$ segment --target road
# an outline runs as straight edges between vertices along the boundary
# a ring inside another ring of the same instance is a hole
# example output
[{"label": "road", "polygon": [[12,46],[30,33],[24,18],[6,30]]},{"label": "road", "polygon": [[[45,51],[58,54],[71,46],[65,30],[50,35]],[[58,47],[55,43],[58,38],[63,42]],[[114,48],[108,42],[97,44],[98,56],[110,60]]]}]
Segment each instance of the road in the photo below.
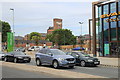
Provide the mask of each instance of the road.
[{"label": "road", "polygon": [[[111,78],[118,78],[118,68],[106,67],[101,66],[95,67],[85,67],[75,66],[75,68],[73,69],[65,68],[61,68],[61,70],[63,70],[75,72],[89,74],[99,76]],[[24,79],[24,77],[37,78],[53,78],[58,77],[59,79],[59,76],[56,76],[43,73],[35,72],[30,72],[22,70],[14,69],[15,68],[4,67],[3,65],[3,71],[2,69],[3,73],[3,77],[6,77],[4,78],[9,77],[14,77],[19,78],[21,75]],[[36,66],[35,61],[34,60],[36,59],[32,59],[30,63],[15,63],[18,64],[24,64],[29,65]],[[50,66],[44,66],[42,67],[53,68]]]},{"label": "road", "polygon": [[38,72],[32,72],[24,70],[22,70],[18,69],[5,66],[2,66],[2,77],[5,78],[58,78],[61,76],[57,76],[49,74],[44,73],[40,72],[42,73]]},{"label": "road", "polygon": [[[61,68],[62,70],[66,70],[76,72],[90,74],[100,76],[111,78],[118,78],[118,68],[108,67],[99,66],[97,67],[85,67],[75,66],[75,69]],[[27,65],[31,65],[36,66],[36,65],[34,60],[36,59],[32,59],[30,63],[26,63]],[[49,67],[52,68],[50,66],[43,66],[45,67]],[[21,63],[19,64],[23,64],[25,63]]]}]

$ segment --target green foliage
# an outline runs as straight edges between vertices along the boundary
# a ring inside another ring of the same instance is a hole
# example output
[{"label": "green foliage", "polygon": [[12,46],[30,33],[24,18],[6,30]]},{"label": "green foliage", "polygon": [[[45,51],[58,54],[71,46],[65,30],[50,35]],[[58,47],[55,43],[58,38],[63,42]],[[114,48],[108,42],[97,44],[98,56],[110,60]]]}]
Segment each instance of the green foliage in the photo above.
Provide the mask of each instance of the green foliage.
[{"label": "green foliage", "polygon": [[33,32],[31,33],[30,34],[30,40],[34,40],[37,46],[39,43],[40,38],[41,40],[41,34],[37,32]]},{"label": "green foliage", "polygon": [[63,45],[72,45],[76,44],[76,37],[71,33],[73,32],[67,29],[58,29],[54,31],[53,30],[52,34],[47,35],[47,40],[48,40],[54,43],[54,44]]},{"label": "green foliage", "polygon": [[2,42],[7,42],[7,32],[11,32],[11,28],[8,22],[6,22],[0,21],[0,31],[2,31]]}]

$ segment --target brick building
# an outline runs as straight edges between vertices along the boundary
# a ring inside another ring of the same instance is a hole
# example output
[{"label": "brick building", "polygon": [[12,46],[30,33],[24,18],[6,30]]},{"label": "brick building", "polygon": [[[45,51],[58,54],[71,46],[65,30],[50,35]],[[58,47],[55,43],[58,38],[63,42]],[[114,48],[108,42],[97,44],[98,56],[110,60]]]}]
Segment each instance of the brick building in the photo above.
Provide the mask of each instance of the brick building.
[{"label": "brick building", "polygon": [[[47,33],[40,33],[41,35],[41,39],[43,40],[47,39],[46,38]],[[30,40],[30,34],[28,34],[24,36],[24,40]]]},{"label": "brick building", "polygon": [[28,34],[24,36],[24,40],[30,40],[29,34]]},{"label": "brick building", "polygon": [[43,40],[47,39],[46,38],[47,33],[40,33],[41,35],[41,39]]},{"label": "brick building", "polygon": [[46,45],[47,46],[52,46],[52,42],[51,42],[44,40],[40,40],[38,45],[35,44],[35,41],[29,40],[15,40],[15,47],[27,47],[25,46],[29,44],[31,46],[44,46],[45,43]]},{"label": "brick building", "polygon": [[54,20],[53,18],[53,27],[49,27],[47,31],[47,34],[51,34],[52,32],[53,31],[57,29],[62,29],[62,19],[55,18]]}]

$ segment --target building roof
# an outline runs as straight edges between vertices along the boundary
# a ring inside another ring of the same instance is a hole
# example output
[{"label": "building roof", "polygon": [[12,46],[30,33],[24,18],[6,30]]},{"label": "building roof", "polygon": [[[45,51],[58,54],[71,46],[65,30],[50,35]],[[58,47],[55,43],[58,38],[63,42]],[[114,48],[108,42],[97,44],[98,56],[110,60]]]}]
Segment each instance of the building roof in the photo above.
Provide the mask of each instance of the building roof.
[{"label": "building roof", "polygon": [[42,37],[46,37],[47,33],[40,33]]},{"label": "building roof", "polygon": [[[15,43],[35,43],[35,41],[33,40],[15,40]],[[44,44],[45,43],[50,41],[43,40],[39,40],[39,44],[40,43]]]},{"label": "building roof", "polygon": [[58,20],[63,20],[59,18],[54,18],[53,20],[57,19]]},{"label": "building roof", "polygon": [[25,37],[19,36],[15,36],[15,40],[23,40],[24,38]]}]

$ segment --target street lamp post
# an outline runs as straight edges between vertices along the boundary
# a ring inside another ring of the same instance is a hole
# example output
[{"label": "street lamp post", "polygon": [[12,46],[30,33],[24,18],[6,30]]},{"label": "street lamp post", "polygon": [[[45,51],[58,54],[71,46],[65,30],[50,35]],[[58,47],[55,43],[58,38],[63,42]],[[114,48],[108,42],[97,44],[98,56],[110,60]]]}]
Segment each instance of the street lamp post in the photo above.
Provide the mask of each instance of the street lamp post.
[{"label": "street lamp post", "polygon": [[[15,36],[14,25],[14,9],[12,8],[9,9],[12,11],[13,11],[13,30],[14,42],[14,47],[15,47]],[[13,49],[14,49],[14,48],[13,48]]]},{"label": "street lamp post", "polygon": [[81,42],[81,48],[82,46],[82,26],[83,22],[79,22],[79,23],[81,26],[81,39],[80,44]]},{"label": "street lamp post", "polygon": [[10,8],[11,11],[13,11],[13,34],[14,32],[14,9]]}]

